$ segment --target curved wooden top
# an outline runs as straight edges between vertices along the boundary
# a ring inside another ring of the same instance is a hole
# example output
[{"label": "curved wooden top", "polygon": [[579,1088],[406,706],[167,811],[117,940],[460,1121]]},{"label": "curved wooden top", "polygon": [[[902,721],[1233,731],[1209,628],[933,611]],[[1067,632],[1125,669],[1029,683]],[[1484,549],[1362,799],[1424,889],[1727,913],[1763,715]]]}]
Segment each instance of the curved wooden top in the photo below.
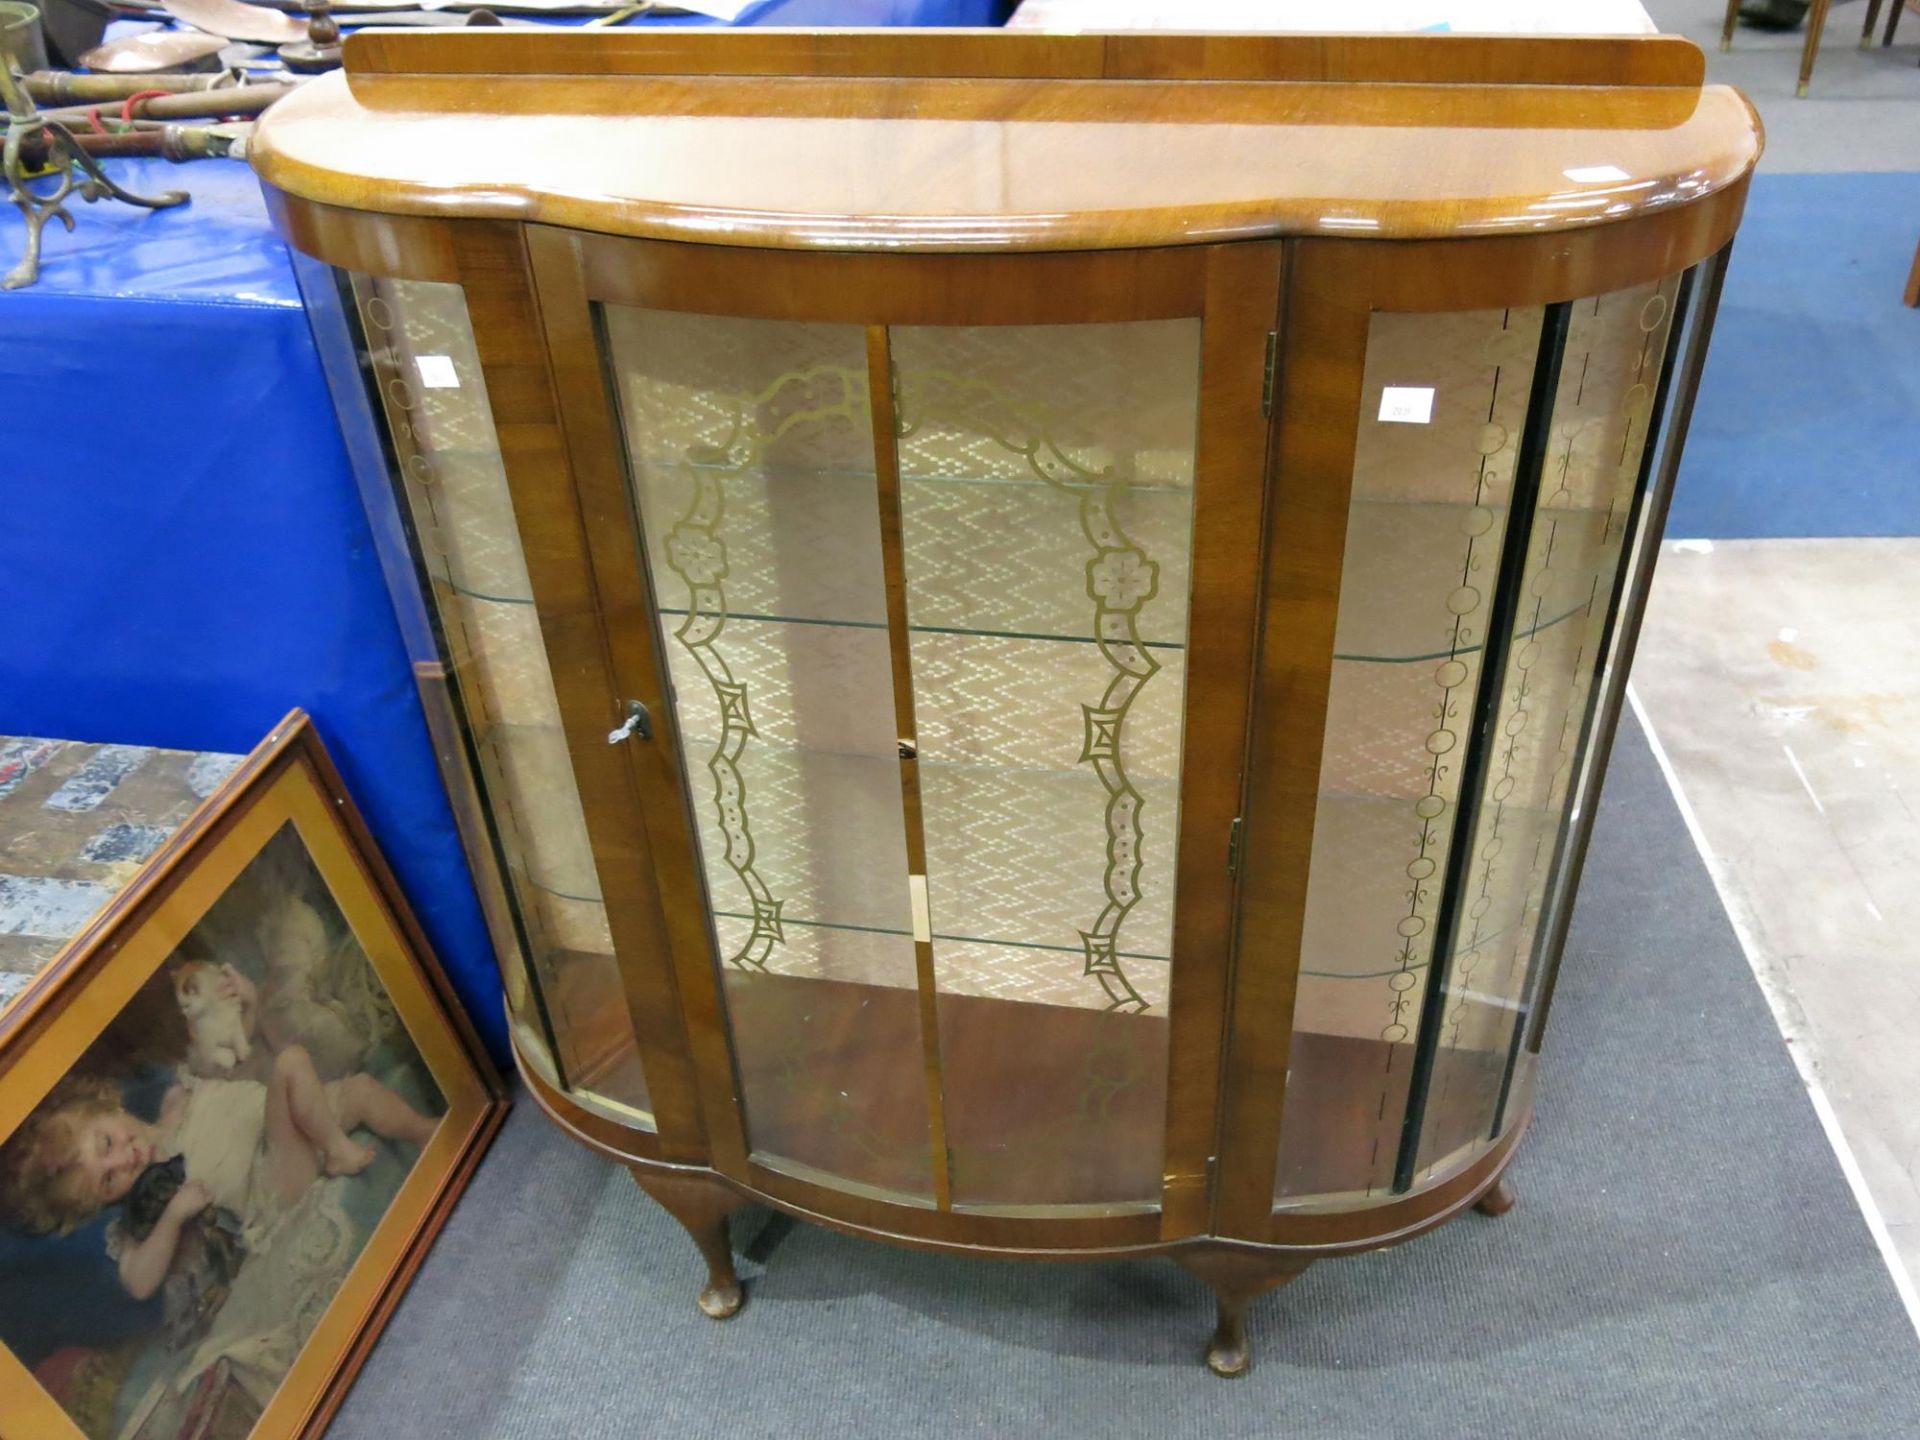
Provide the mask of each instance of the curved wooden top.
[{"label": "curved wooden top", "polygon": [[1466,37],[1068,36],[965,32],[746,32],[674,35],[365,32],[348,43],[349,72],[314,81],[270,110],[256,132],[253,162],[267,184],[306,200],[381,213],[532,221],[616,234],[774,248],[951,251],[1102,249],[1291,235],[1435,238],[1570,230],[1693,202],[1740,182],[1762,148],[1757,116],[1735,90],[1700,86],[1700,51],[1677,39],[1547,41]]}]

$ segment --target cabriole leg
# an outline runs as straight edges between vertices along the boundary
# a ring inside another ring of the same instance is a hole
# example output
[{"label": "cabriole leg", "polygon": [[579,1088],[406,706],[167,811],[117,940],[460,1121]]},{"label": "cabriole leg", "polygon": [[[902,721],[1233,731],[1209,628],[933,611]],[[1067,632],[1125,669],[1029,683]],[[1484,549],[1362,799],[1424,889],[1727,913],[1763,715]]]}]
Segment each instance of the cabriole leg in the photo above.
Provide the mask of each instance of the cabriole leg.
[{"label": "cabriole leg", "polygon": [[736,1273],[729,1235],[728,1216],[746,1203],[731,1189],[715,1180],[667,1175],[635,1166],[632,1171],[636,1183],[683,1226],[695,1243],[707,1265],[709,1279],[697,1298],[700,1310],[713,1319],[726,1319],[739,1312],[745,1295]]},{"label": "cabriole leg", "polygon": [[1503,1215],[1514,1207],[1517,1197],[1507,1177],[1503,1174],[1494,1184],[1481,1194],[1474,1207],[1481,1214],[1494,1217]]},{"label": "cabriole leg", "polygon": [[1228,1378],[1247,1373],[1252,1362],[1245,1330],[1245,1313],[1252,1299],[1295,1278],[1307,1268],[1309,1261],[1258,1255],[1250,1252],[1202,1249],[1175,1254],[1176,1261],[1211,1288],[1217,1303],[1217,1322],[1207,1350],[1206,1363],[1215,1374]]}]

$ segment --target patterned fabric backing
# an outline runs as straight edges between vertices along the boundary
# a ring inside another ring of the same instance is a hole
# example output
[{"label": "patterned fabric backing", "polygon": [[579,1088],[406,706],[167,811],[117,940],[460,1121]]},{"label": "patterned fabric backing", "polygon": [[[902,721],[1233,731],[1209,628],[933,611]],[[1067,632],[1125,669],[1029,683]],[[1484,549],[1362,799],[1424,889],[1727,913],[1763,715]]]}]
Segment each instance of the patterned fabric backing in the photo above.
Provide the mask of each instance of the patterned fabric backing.
[{"label": "patterned fabric backing", "polygon": [[5,1007],[90,919],[113,898],[237,767],[244,757],[213,752],[189,752],[22,737],[0,737],[0,1007]]}]

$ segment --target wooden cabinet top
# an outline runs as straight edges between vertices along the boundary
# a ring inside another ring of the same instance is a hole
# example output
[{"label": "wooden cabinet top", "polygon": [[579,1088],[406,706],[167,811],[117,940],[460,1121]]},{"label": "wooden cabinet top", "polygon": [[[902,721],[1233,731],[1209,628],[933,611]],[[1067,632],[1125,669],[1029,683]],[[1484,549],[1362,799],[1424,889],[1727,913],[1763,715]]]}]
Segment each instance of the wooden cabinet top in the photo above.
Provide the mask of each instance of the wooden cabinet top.
[{"label": "wooden cabinet top", "polygon": [[633,236],[779,248],[962,251],[1124,248],[1288,235],[1436,238],[1573,230],[1688,204],[1740,183],[1761,152],[1758,117],[1738,91],[1703,84],[1700,50],[1679,37],[1580,40],[1469,36],[1061,35],[968,31],[621,33],[498,31],[359,33],[347,43],[347,71],[311,83],[272,109],[259,127],[253,161],[270,187],[321,204],[393,214],[531,221]]}]

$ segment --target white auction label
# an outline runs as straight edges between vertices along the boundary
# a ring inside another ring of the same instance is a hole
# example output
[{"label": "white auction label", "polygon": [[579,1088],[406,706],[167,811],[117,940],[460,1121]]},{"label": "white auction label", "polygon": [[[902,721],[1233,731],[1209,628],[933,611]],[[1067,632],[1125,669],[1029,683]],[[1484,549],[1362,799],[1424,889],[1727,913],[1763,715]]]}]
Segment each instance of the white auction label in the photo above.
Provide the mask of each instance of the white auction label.
[{"label": "white auction label", "polygon": [[416,366],[422,385],[427,388],[459,388],[459,382],[451,356],[439,354],[424,354],[416,357]]},{"label": "white auction label", "polygon": [[1435,389],[1431,387],[1408,387],[1388,386],[1383,388],[1378,417],[1381,422],[1416,424],[1427,424],[1431,422]]}]

